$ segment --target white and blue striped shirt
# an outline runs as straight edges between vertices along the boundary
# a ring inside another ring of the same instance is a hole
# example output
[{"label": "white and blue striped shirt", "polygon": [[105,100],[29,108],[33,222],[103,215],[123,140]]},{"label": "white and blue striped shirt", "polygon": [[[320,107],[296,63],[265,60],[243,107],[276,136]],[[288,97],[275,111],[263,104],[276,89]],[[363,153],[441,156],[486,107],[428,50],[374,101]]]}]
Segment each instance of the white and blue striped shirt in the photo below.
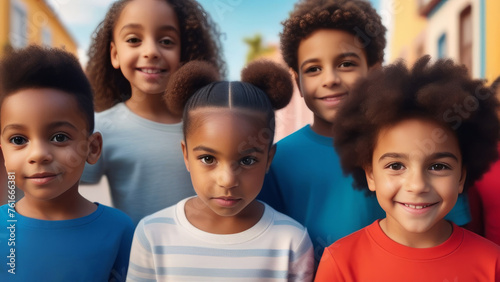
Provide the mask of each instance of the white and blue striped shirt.
[{"label": "white and blue striped shirt", "polygon": [[306,229],[296,221],[265,204],[265,211],[259,222],[248,230],[234,234],[212,234],[196,228],[187,219],[183,208],[188,199],[181,200],[177,205],[166,208],[141,220],[135,231],[130,260],[127,281],[308,281],[312,281],[314,269],[313,251],[312,244]]}]

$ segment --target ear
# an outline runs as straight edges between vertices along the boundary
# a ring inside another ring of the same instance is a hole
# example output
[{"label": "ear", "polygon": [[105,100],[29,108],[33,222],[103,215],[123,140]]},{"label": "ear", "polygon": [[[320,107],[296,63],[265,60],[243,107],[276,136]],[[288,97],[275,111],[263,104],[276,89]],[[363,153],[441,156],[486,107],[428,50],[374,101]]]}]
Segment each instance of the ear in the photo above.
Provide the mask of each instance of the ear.
[{"label": "ear", "polygon": [[374,192],[376,191],[376,187],[373,175],[373,169],[371,165],[370,166],[366,166],[364,169],[366,178],[367,179],[368,187],[370,191]]},{"label": "ear", "polygon": [[102,150],[103,141],[101,133],[97,132],[95,132],[90,136],[88,140],[89,142],[89,150],[88,152],[86,161],[90,164],[95,164],[98,160],[101,154]]},{"label": "ear", "polygon": [[116,69],[119,69],[120,67],[118,54],[116,46],[114,42],[111,42],[110,45],[110,52],[111,62],[112,66]]},{"label": "ear", "polygon": [[184,161],[187,171],[190,172],[188,157],[187,148],[185,141],[183,141],[185,140],[181,141],[181,145],[183,154]]},{"label": "ear", "polygon": [[459,194],[461,194],[463,192],[464,188],[465,181],[466,177],[466,170],[465,165],[462,169],[461,176],[459,183]]},{"label": "ear", "polygon": [[276,152],[277,146],[277,144],[273,144],[275,145],[272,145],[269,151],[266,167],[266,173],[268,172],[271,164]]},{"label": "ear", "polygon": [[303,97],[302,91],[301,90],[301,86],[300,82],[299,75],[295,70],[291,69],[290,70],[292,71],[290,71],[295,82],[299,91],[298,91],[301,97]]}]

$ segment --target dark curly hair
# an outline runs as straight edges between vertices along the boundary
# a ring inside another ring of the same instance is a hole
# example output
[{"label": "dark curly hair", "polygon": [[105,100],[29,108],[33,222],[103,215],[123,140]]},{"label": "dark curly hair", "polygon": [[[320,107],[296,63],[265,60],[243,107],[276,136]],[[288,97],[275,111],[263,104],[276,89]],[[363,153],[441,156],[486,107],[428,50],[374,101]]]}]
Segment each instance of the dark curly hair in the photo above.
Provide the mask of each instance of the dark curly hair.
[{"label": "dark curly hair", "polygon": [[94,127],[94,118],[93,95],[91,86],[77,58],[72,54],[61,49],[41,47],[33,45],[22,49],[15,49],[3,57],[0,63],[0,105],[6,97],[21,90],[32,88],[49,88],[58,90],[66,93],[74,98],[87,123],[87,127],[88,134],[93,133]]},{"label": "dark curly hair", "polygon": [[[116,104],[125,101],[131,97],[131,88],[130,84],[119,69],[114,69],[111,64],[110,51],[110,45],[113,40],[113,29],[124,7],[133,0],[119,0],[112,5],[106,15],[104,20],[100,23],[94,32],[92,38],[92,42],[88,52],[89,59],[86,70],[87,74],[95,92],[95,106],[97,111],[102,111],[110,108]],[[165,0],[173,9],[177,15],[179,22],[181,41],[181,63],[185,63],[192,60],[205,60],[210,62],[215,65],[221,75],[225,75],[226,67],[221,55],[220,34],[216,25],[198,2],[194,0]]]},{"label": "dark curly hair", "polygon": [[190,113],[194,110],[204,107],[215,107],[248,110],[252,112],[260,113],[265,116],[266,132],[262,132],[265,137],[259,136],[260,141],[273,143],[275,128],[274,110],[280,109],[286,106],[292,97],[293,87],[291,77],[287,70],[277,64],[270,61],[262,60],[250,63],[242,72],[242,81],[220,81],[215,67],[209,63],[201,61],[191,61],[180,68],[170,79],[164,96],[168,108],[175,113],[175,109],[183,109],[183,129],[185,138],[191,129]]},{"label": "dark curly hair", "polygon": [[372,73],[366,78],[360,80],[343,103],[337,114],[333,127],[335,149],[339,153],[344,173],[353,175],[355,181],[354,187],[365,190],[368,186],[363,168],[371,165],[373,152],[376,145],[377,136],[381,129],[412,117],[429,119],[450,128],[456,135],[462,156],[463,165],[468,169],[464,189],[469,187],[487,171],[491,163],[498,158],[497,145],[499,138],[499,122],[496,113],[499,104],[490,88],[486,87],[483,81],[469,78],[466,67],[454,64],[452,60],[439,60],[429,65],[430,57],[425,55],[417,61],[410,71],[402,61]]},{"label": "dark curly hair", "polygon": [[385,36],[386,30],[381,21],[381,17],[377,13],[368,1],[360,0],[302,0],[296,4],[289,18],[282,23],[284,27],[283,31],[280,35],[281,48],[285,62],[294,70],[298,73],[298,50],[300,42],[319,29],[337,29],[345,31],[352,34],[358,38],[362,44],[366,53],[368,66],[372,66],[383,61],[386,40]]}]

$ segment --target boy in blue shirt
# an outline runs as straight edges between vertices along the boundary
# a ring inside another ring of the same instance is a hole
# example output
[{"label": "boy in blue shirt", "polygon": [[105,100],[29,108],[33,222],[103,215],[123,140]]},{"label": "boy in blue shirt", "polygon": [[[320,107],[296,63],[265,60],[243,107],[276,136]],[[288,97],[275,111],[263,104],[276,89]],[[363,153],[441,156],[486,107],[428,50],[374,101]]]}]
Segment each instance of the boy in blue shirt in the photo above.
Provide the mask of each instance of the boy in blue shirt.
[{"label": "boy in blue shirt", "polygon": [[[316,263],[320,259],[324,248],[341,238],[372,223],[377,219],[385,216],[374,196],[352,188],[352,177],[342,175],[339,158],[334,149],[331,129],[338,107],[358,79],[367,75],[371,69],[381,67],[386,43],[385,35],[386,29],[382,24],[380,17],[368,1],[356,0],[306,0],[298,2],[289,18],[283,23],[284,29],[281,35],[281,47],[285,61],[293,71],[302,97],[314,116],[313,123],[298,130],[277,143],[277,150],[259,198],[279,211],[288,215],[307,227],[314,246]],[[470,219],[467,203],[460,197],[457,206],[449,216],[457,225],[465,225]]]},{"label": "boy in blue shirt", "polygon": [[[61,50],[31,46],[8,54],[0,63],[0,143],[8,176],[8,204],[0,207],[0,245],[1,255],[0,281],[125,281],[134,226],[130,218],[118,210],[88,201],[78,191],[79,181],[86,162],[93,164],[99,159],[103,140],[99,133],[93,133],[94,121],[93,99],[91,87],[78,61],[73,55]],[[24,192],[24,198],[16,197],[15,190],[16,186]]]}]

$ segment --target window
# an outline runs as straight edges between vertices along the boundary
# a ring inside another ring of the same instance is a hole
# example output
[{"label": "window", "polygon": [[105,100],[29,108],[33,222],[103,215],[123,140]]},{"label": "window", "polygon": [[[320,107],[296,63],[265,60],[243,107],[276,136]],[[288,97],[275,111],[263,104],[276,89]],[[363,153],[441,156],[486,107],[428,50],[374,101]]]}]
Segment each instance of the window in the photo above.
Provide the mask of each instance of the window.
[{"label": "window", "polygon": [[446,34],[443,34],[439,37],[438,42],[438,54],[437,56],[439,59],[447,57],[447,43]]},{"label": "window", "polygon": [[472,33],[472,19],[471,6],[467,6],[460,14],[460,20],[459,51],[459,55],[460,63],[464,64],[468,69],[470,75],[472,71],[472,40],[473,42]]},{"label": "window", "polygon": [[20,1],[13,0],[11,3],[11,11],[10,34],[10,41],[13,48],[21,48],[27,46],[28,42],[27,23],[27,15],[26,8]]}]

